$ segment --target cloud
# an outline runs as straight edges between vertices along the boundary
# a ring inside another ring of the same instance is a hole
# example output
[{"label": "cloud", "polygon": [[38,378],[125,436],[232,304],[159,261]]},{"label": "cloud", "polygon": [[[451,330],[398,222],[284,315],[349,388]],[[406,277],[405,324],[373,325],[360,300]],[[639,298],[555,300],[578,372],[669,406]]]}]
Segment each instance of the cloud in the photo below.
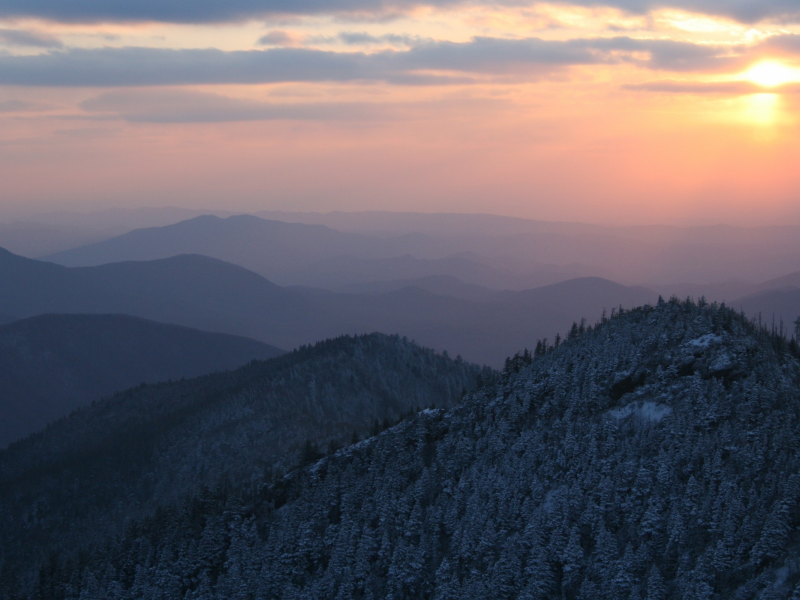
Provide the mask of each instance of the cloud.
[{"label": "cloud", "polygon": [[0,84],[30,86],[114,87],[202,84],[244,84],[294,82],[382,81],[407,85],[468,83],[475,77],[515,76],[528,80],[547,75],[572,65],[614,64],[627,63],[653,70],[676,71],[720,71],[742,66],[749,50],[665,40],[635,39],[628,37],[600,38],[551,41],[534,38],[513,40],[481,37],[465,43],[425,42],[402,51],[386,50],[369,54],[362,52],[338,52],[299,48],[276,48],[249,51],[185,50],[138,48],[71,49],[30,56],[0,56]]},{"label": "cloud", "polygon": [[476,110],[483,112],[508,109],[507,101],[500,99],[472,98],[451,98],[435,101],[393,103],[389,102],[325,102],[278,103],[230,97],[219,94],[189,90],[155,88],[151,89],[128,89],[105,92],[82,102],[80,106],[86,116],[72,118],[109,121],[123,120],[133,123],[201,123],[287,120],[360,123],[417,118],[423,115],[439,115],[443,106],[451,113],[462,110],[471,115]]},{"label": "cloud", "polygon": [[743,23],[754,23],[767,19],[788,19],[800,16],[800,7],[797,0],[575,0],[561,3],[593,7],[612,7],[638,14],[645,14],[657,9],[677,9],[689,12],[730,18]]},{"label": "cloud", "polygon": [[789,84],[772,88],[768,90],[751,82],[745,81],[699,82],[668,80],[664,80],[621,86],[625,89],[635,91],[701,95],[710,94],[735,95],[744,95],[770,93],[800,93],[800,86],[796,84]]},{"label": "cloud", "polygon": [[386,34],[378,36],[372,35],[366,32],[342,32],[337,35],[338,40],[345,44],[354,45],[382,45],[405,46],[413,46],[429,40],[413,35]]},{"label": "cloud", "polygon": [[0,43],[18,46],[23,46],[43,48],[58,48],[63,47],[63,43],[56,37],[48,33],[30,30],[0,29]]},{"label": "cloud", "polygon": [[[409,11],[419,6],[455,6],[471,3],[471,0],[230,0],[226,2],[215,0],[163,0],[159,2],[135,0],[83,0],[79,2],[67,2],[63,0],[4,0],[0,5],[0,18],[19,18],[32,17],[67,22],[100,22],[145,21],[184,23],[230,22],[273,15],[289,15],[363,13],[377,15]],[[797,0],[573,0],[570,4],[588,6],[609,6],[640,14],[659,8],[675,8],[691,12],[728,17],[751,24],[764,19],[785,19],[800,16],[800,7]],[[500,0],[499,4],[518,5],[520,0]]]},{"label": "cloud", "polygon": [[280,48],[260,51],[180,50],[145,48],[102,48],[98,49],[75,49],[31,56],[0,56],[0,84],[31,86],[66,86],[91,87],[173,85],[188,84],[264,83],[294,81],[343,81],[380,78],[380,70],[376,60],[360,53],[343,54],[313,50]]},{"label": "cloud", "polygon": [[0,113],[9,113],[28,112],[41,110],[45,109],[43,105],[36,103],[17,100],[7,100],[3,101],[0,101]]},{"label": "cloud", "polygon": [[298,41],[294,35],[282,30],[273,30],[259,38],[258,42],[260,45],[277,46],[290,46],[296,44]]},{"label": "cloud", "polygon": [[751,83],[742,81],[716,82],[698,82],[663,80],[637,84],[623,85],[623,89],[638,91],[690,94],[710,94],[743,95],[763,92],[763,89]]},{"label": "cloud", "polygon": [[196,123],[281,120],[368,121],[388,118],[391,107],[385,104],[355,103],[278,104],[228,97],[216,94],[186,90],[130,90],[107,92],[83,102],[80,106],[86,112],[101,118],[121,119],[129,122],[146,123]]}]

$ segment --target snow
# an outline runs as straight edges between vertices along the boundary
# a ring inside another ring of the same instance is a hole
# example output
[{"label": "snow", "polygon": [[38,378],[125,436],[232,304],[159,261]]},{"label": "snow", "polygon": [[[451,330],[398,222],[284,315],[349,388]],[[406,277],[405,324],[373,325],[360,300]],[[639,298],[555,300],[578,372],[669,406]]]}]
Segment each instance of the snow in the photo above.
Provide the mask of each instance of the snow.
[{"label": "snow", "polygon": [[733,368],[733,363],[730,357],[725,351],[720,353],[709,367],[710,372],[719,372],[728,370]]},{"label": "snow", "polygon": [[687,342],[687,345],[692,346],[699,349],[706,349],[712,345],[717,344],[722,342],[722,337],[714,334],[707,334],[700,337]]},{"label": "snow", "polygon": [[613,418],[620,420],[627,418],[628,416],[635,415],[644,420],[650,422],[658,423],[672,412],[671,407],[651,401],[634,401],[625,406],[612,409],[608,411],[609,415]]}]

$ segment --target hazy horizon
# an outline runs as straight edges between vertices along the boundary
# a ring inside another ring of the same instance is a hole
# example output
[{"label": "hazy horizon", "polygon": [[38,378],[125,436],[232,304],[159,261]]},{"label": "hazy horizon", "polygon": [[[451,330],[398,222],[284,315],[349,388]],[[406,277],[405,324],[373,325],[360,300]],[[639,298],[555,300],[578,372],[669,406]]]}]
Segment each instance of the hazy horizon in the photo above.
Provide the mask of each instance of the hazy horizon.
[{"label": "hazy horizon", "polygon": [[0,6],[0,210],[3,220],[45,211],[168,205],[213,210],[357,211],[372,210],[498,214],[538,220],[624,225],[765,225],[800,224],[800,171],[796,167],[800,141],[800,10],[785,0],[704,1],[584,0],[552,3],[362,0],[289,4],[272,1],[192,4],[89,1],[78,5],[12,0]]},{"label": "hazy horizon", "polygon": [[[269,219],[289,221],[298,215],[319,216],[371,214],[487,217],[540,223],[578,225],[615,229],[656,228],[694,229],[722,227],[742,229],[790,228],[800,227],[800,213],[796,220],[781,219],[761,221],[726,219],[724,215],[695,220],[678,221],[670,220],[647,220],[625,222],[601,219],[592,220],[578,218],[541,218],[516,214],[509,214],[488,210],[460,211],[425,210],[423,206],[418,210],[409,210],[386,208],[366,208],[344,209],[334,206],[329,208],[301,210],[290,206],[277,208],[270,206],[258,206],[238,208],[225,207],[221,204],[204,206],[189,204],[166,204],[120,205],[91,205],[69,204],[31,209],[25,206],[0,211],[0,224],[16,224],[33,223],[59,225],[78,222],[81,217],[98,217],[100,221],[114,222],[128,216],[135,219],[138,213],[154,212],[168,215],[174,211],[175,217],[163,217],[166,224],[201,215],[229,216],[238,215],[254,215]],[[85,228],[97,228],[101,226],[82,223]]]}]

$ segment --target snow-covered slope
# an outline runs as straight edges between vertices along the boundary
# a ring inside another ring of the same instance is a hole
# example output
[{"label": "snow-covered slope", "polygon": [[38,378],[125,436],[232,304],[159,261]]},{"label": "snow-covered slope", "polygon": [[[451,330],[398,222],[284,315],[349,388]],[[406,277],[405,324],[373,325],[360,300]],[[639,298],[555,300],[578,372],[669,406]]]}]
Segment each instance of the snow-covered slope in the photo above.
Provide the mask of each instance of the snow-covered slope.
[{"label": "snow-covered slope", "polygon": [[794,598],[799,593],[798,532],[800,521],[800,373],[797,345],[767,331],[761,331],[729,309],[673,301],[620,314],[588,331],[576,326],[560,347],[513,358],[500,380],[487,382],[452,410],[426,410],[383,432],[262,485],[208,491],[131,526],[126,537],[74,564],[54,559],[36,583],[52,597],[151,598],[414,598],[635,599]]}]

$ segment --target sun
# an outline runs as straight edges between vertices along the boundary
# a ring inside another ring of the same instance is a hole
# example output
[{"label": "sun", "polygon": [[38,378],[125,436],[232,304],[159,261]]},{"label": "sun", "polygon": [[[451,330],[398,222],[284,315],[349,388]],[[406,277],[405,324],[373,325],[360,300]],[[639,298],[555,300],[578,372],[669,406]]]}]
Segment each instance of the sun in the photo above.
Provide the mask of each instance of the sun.
[{"label": "sun", "polygon": [[793,82],[800,82],[800,69],[787,66],[775,61],[764,61],[754,65],[742,74],[744,79],[763,87],[774,87]]}]

